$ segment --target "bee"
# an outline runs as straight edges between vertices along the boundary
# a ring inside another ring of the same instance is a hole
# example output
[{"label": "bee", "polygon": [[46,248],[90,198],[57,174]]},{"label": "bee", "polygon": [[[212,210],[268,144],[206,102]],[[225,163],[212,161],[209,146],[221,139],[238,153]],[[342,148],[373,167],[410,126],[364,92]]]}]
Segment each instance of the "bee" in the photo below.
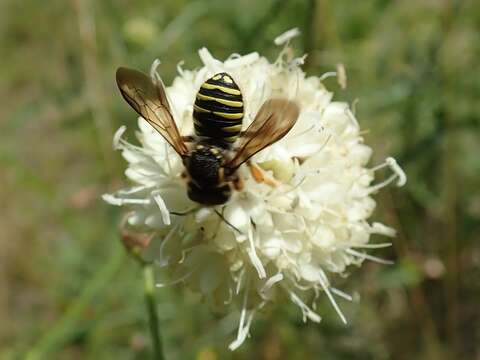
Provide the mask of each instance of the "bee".
[{"label": "bee", "polygon": [[244,106],[242,92],[231,76],[226,73],[217,73],[202,84],[196,96],[193,111],[194,135],[182,136],[176,125],[163,83],[159,77],[151,77],[137,70],[120,67],[116,73],[116,81],[122,95],[129,105],[157,131],[158,131],[179,155],[185,168],[183,176],[187,181],[188,197],[195,202],[209,206],[225,204],[231,197],[233,190],[240,191],[243,187],[243,182],[236,172],[244,162],[249,166],[253,176],[258,181],[262,181],[263,177],[260,169],[249,161],[253,155],[284,137],[295,124],[299,114],[299,108],[295,102],[285,99],[273,98],[264,102],[250,125],[242,133],[242,122],[244,115]]}]

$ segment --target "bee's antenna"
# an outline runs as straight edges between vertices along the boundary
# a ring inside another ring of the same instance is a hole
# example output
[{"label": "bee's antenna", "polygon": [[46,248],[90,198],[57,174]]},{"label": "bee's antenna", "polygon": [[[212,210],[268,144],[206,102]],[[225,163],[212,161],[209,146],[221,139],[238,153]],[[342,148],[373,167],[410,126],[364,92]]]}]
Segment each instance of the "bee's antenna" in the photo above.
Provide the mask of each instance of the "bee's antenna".
[{"label": "bee's antenna", "polygon": [[[222,213],[221,214],[218,210],[214,209],[215,213],[219,216],[222,221],[223,221],[229,226],[240,234],[244,235],[243,234],[239,229],[232,224],[224,217]],[[193,213],[199,209],[198,207],[186,211],[184,212],[180,212],[170,211],[171,216],[172,215],[181,216],[186,216]],[[223,209],[222,207],[222,212],[223,212],[224,207]]]},{"label": "bee's antenna", "polygon": [[172,215],[181,216],[185,216],[190,214],[198,210],[200,208],[196,207],[198,208],[195,208],[188,210],[184,212],[180,212],[170,211],[171,216]]},{"label": "bee's antenna", "polygon": [[[214,209],[215,213],[228,225],[235,230],[240,234],[243,235],[243,233],[236,227],[227,220],[225,218],[222,213],[221,214],[218,210]],[[224,207],[223,209],[222,207],[222,212],[223,212]]]}]

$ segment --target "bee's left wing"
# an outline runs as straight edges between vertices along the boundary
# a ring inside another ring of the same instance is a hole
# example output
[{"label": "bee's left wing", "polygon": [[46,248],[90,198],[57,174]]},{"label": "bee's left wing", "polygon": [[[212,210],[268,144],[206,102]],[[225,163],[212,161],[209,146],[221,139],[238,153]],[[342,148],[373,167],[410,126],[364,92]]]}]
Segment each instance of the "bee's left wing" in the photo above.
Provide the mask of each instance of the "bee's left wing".
[{"label": "bee's left wing", "polygon": [[226,164],[226,168],[233,172],[237,168],[258,152],[279,140],[285,136],[295,124],[299,115],[299,107],[295,102],[285,99],[270,99],[265,102],[260,109],[254,120],[241,137],[239,141],[238,149],[233,158]]},{"label": "bee's left wing", "polygon": [[154,79],[139,71],[121,67],[117,71],[116,76],[117,84],[123,97],[132,107],[140,115],[166,139],[178,154],[184,156],[189,152],[183,140],[175,123],[163,84],[160,80]]}]

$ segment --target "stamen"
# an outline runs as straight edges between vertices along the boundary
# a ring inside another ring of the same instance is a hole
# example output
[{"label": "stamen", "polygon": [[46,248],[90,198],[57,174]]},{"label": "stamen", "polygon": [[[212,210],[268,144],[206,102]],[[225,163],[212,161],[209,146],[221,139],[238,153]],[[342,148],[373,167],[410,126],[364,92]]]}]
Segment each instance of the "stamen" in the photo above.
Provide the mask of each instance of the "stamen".
[{"label": "stamen", "polygon": [[[295,81],[296,82],[292,86],[288,86],[288,99],[293,101],[296,97],[299,91],[300,83],[300,72],[296,70],[296,75],[293,81]],[[305,55],[301,58],[299,58],[293,59],[288,68],[289,71],[293,71],[303,64],[306,57],[306,55]]]},{"label": "stamen", "polygon": [[382,163],[370,169],[370,171],[375,172],[379,170],[388,166],[389,165],[385,162]]},{"label": "stamen", "polygon": [[398,176],[397,186],[399,187],[404,186],[407,180],[406,174],[405,173],[398,164],[394,158],[390,157],[385,160],[390,167]]},{"label": "stamen", "polygon": [[373,193],[384,187],[388,185],[396,179],[398,179],[396,185],[400,187],[406,184],[407,178],[405,173],[400,167],[394,158],[390,157],[385,160],[385,163],[378,165],[370,170],[376,171],[380,169],[388,166],[393,172],[393,174],[383,181],[377,184],[370,187],[368,191],[369,193]]},{"label": "stamen", "polygon": [[112,205],[118,206],[122,206],[126,204],[144,205],[148,205],[152,202],[148,199],[136,199],[132,198],[126,199],[118,198],[111,194],[103,194],[102,197],[103,200]]},{"label": "stamen", "polygon": [[360,100],[358,99],[360,98],[355,98],[352,103],[351,106],[352,112],[355,117],[356,114],[356,107]]},{"label": "stamen", "polygon": [[396,233],[395,229],[389,227],[377,222],[374,222],[370,227],[369,229],[370,233],[375,234],[379,234],[390,237],[395,237]]},{"label": "stamen", "polygon": [[170,159],[169,148],[170,145],[165,142],[164,146],[165,148],[164,152],[165,152],[167,166],[168,168],[168,173],[171,174],[172,174],[172,167]]},{"label": "stamen", "polygon": [[368,260],[382,264],[389,265],[395,264],[393,263],[395,262],[388,260],[387,260],[377,257],[367,254],[358,252],[352,249],[346,249],[345,252],[349,254],[359,258]]},{"label": "stamen", "polygon": [[274,39],[274,44],[278,46],[280,46],[286,44],[288,45],[289,41],[294,38],[300,35],[301,33],[299,29],[298,28],[294,28],[285,32],[278,36]]},{"label": "stamen", "polygon": [[150,69],[150,77],[155,80],[159,80],[160,78],[160,77],[157,71],[158,66],[162,63],[161,62],[157,57],[153,62]]},{"label": "stamen", "polygon": [[182,282],[192,275],[198,269],[194,269],[189,272],[181,277],[168,283],[157,283],[155,286],[158,288],[166,287],[167,286],[171,286],[179,283]]},{"label": "stamen", "polygon": [[[132,144],[126,141],[122,138],[120,138],[119,141],[119,145],[121,149],[125,148],[137,153],[144,155],[144,154],[152,156],[157,155],[155,151],[151,150],[135,145]],[[137,118],[142,120],[140,121],[147,121],[141,117]]]},{"label": "stamen", "polygon": [[240,330],[240,326],[239,328],[239,332],[236,340],[229,345],[229,349],[232,351],[236,350],[236,349],[242,345],[246,338],[249,334],[249,330],[255,313],[255,310],[251,310],[248,316],[245,326]]},{"label": "stamen", "polygon": [[127,128],[125,125],[122,125],[115,133],[113,137],[113,143],[112,141],[113,148],[114,150],[118,150],[122,148],[121,147],[120,142],[123,135]]},{"label": "stamen", "polygon": [[257,52],[254,52],[241,56],[238,54],[234,54],[232,55],[237,55],[236,57],[232,56],[225,62],[225,66],[228,68],[233,69],[244,66],[247,66],[254,62],[258,60],[260,56]]},{"label": "stamen", "polygon": [[359,124],[357,120],[353,114],[350,108],[347,107],[345,110],[345,113],[351,122],[353,126],[357,129],[361,128],[360,127]]},{"label": "stamen", "polygon": [[291,61],[289,68],[292,70],[303,65],[304,65],[306,57],[309,55],[305,54],[303,56],[295,58]]},{"label": "stamen", "polygon": [[[341,265],[339,265],[334,262],[330,260],[327,260],[326,263],[330,268],[332,272],[339,273],[342,271],[343,266]],[[346,263],[348,263],[348,259],[345,259],[345,256],[342,256],[343,261]],[[343,254],[342,252],[341,254]]]},{"label": "stamen", "polygon": [[226,305],[230,304],[233,298],[233,292],[231,288],[227,289],[229,290],[229,294],[227,299],[225,300],[224,301],[224,305]]},{"label": "stamen", "polygon": [[154,187],[154,185],[143,185],[141,186],[137,186],[127,189],[121,189],[117,191],[117,194],[125,195],[129,195],[148,189]]},{"label": "stamen", "polygon": [[184,62],[183,60],[178,63],[176,69],[177,67],[177,73],[178,71],[179,75],[183,77],[184,75],[184,71],[182,67],[184,65],[185,61]]},{"label": "stamen", "polygon": [[326,279],[326,275],[324,274],[323,270],[321,270],[320,275],[321,275],[319,279],[320,280],[320,284],[330,301],[338,315],[341,319],[344,324],[347,324],[347,321],[345,317],[341,311],[339,307],[331,293],[327,284],[325,280]]},{"label": "stamen", "polygon": [[155,193],[153,196],[154,199],[159,208],[161,215],[163,223],[167,226],[171,224],[170,215],[170,214],[166,205],[163,199],[159,193]]},{"label": "stamen", "polygon": [[277,273],[277,274],[269,278],[265,283],[261,289],[260,292],[262,295],[266,295],[267,292],[277,283],[283,280],[284,278],[283,274],[281,273]]},{"label": "stamen", "polygon": [[214,72],[220,70],[222,66],[222,62],[214,58],[208,50],[207,48],[203,47],[198,52],[201,60],[204,64],[210,70]]},{"label": "stamen", "polygon": [[180,226],[180,224],[179,223],[172,227],[172,228],[165,237],[160,246],[159,253],[159,259],[158,261],[161,266],[166,263],[168,264],[169,259],[168,258],[164,258],[164,250],[167,243],[168,243]]},{"label": "stamen", "polygon": [[312,300],[312,308],[315,312],[317,309],[317,301],[320,295],[320,290],[319,292],[318,286],[314,285],[313,288],[314,294],[314,298]]},{"label": "stamen", "polygon": [[338,296],[343,298],[344,299],[349,301],[353,301],[353,297],[350,295],[338,289],[334,288],[330,286],[330,291],[334,294]]},{"label": "stamen", "polygon": [[312,287],[315,288],[315,285],[303,285],[298,282],[297,279],[290,279],[290,281],[292,281],[294,283],[295,287],[303,291],[308,291],[312,289]]},{"label": "stamen", "polygon": [[[306,177],[302,177],[298,182],[297,184],[296,184],[284,191],[278,191],[275,189],[269,194],[267,198],[267,203],[271,198],[275,198],[279,195],[286,195],[294,191],[298,188],[306,181]],[[268,207],[269,211],[282,213],[283,214],[287,215],[289,213],[285,212],[280,212],[280,210],[276,208],[272,207]],[[295,177],[298,175],[296,174],[293,176]],[[284,184],[287,185],[289,184]]]},{"label": "stamen", "polygon": [[342,63],[338,63],[336,66],[337,72],[337,81],[343,91],[344,90],[347,88],[347,76],[346,72],[345,67]]},{"label": "stamen", "polygon": [[247,252],[253,265],[257,271],[259,278],[262,279],[266,277],[266,272],[261,261],[260,260],[256,252],[254,242],[253,236],[254,236],[252,228],[250,226],[248,233],[248,239],[250,247],[247,250]]},{"label": "stamen", "polygon": [[237,335],[237,339],[240,335],[241,331],[243,327],[244,322],[247,311],[248,290],[248,288],[247,287],[244,292],[244,295],[242,308],[240,318],[238,331]]},{"label": "stamen", "polygon": [[243,304],[242,307],[239,324],[236,340],[229,345],[229,349],[232,351],[236,350],[245,340],[249,332],[250,326],[254,316],[255,310],[251,310],[249,314],[245,325],[244,325],[247,314],[248,287],[248,285],[244,292]]},{"label": "stamen", "polygon": [[237,284],[235,293],[238,295],[241,289],[242,281],[244,277],[245,273],[245,268],[242,268],[242,269],[238,278],[239,279],[236,279]]},{"label": "stamen", "polygon": [[303,322],[307,322],[306,321],[307,318],[317,323],[321,322],[321,317],[306,305],[294,292],[287,289],[287,293],[288,292],[293,303],[294,303],[301,308],[303,318]]},{"label": "stamen", "polygon": [[332,72],[327,72],[320,76],[319,78],[320,82],[322,82],[326,79],[331,77],[335,77],[337,76],[337,72],[331,71]]},{"label": "stamen", "polygon": [[375,249],[384,248],[392,246],[392,243],[380,243],[378,244],[367,244],[349,245],[353,248],[366,248]]}]

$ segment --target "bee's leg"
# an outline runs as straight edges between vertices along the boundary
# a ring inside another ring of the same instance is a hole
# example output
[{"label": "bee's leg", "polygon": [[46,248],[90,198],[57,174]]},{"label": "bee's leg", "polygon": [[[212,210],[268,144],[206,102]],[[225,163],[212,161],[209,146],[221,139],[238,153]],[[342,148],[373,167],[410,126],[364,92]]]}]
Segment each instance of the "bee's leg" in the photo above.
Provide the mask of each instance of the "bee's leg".
[{"label": "bee's leg", "polygon": [[220,218],[222,220],[229,226],[233,229],[237,231],[238,233],[243,235],[243,233],[236,227],[232,224],[225,218],[223,214],[224,208],[223,206],[221,214],[217,209],[214,210],[215,212]]},{"label": "bee's leg", "polygon": [[252,175],[252,176],[256,182],[260,183],[264,183],[272,187],[280,186],[280,182],[272,178],[265,175],[261,168],[257,165],[250,161],[247,161],[247,165],[249,168]]},{"label": "bee's leg", "polygon": [[197,207],[190,209],[183,212],[178,212],[172,211],[168,212],[172,215],[181,216],[185,216],[193,213],[200,209],[198,208],[200,207]]},{"label": "bee's leg", "polygon": [[243,190],[244,186],[244,181],[238,176],[236,176],[232,181],[233,186],[236,191],[240,191]]}]

